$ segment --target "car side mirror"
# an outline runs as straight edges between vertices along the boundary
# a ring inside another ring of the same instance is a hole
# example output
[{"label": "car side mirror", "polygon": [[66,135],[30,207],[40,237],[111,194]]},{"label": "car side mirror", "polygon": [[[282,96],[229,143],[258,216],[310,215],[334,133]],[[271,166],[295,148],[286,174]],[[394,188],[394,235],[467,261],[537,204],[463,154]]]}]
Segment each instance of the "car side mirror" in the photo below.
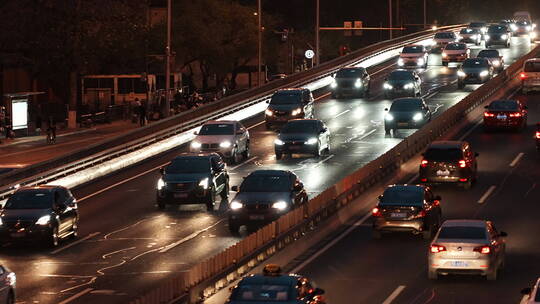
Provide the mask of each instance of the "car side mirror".
[{"label": "car side mirror", "polygon": [[239,192],[239,186],[232,186],[231,189],[232,191]]},{"label": "car side mirror", "polygon": [[160,169],[159,167],[159,171],[163,176],[165,173],[165,169],[166,168],[162,167]]},{"label": "car side mirror", "polygon": [[479,155],[478,151],[477,153],[476,151],[474,155],[476,156],[474,157],[476,157],[480,156]]},{"label": "car side mirror", "polygon": [[325,294],[325,291],[323,289],[319,288],[315,288],[315,290],[313,292],[314,295],[321,295]]},{"label": "car side mirror", "polygon": [[439,195],[438,195],[433,198],[437,201],[443,200],[442,199],[440,195]]},{"label": "car side mirror", "polygon": [[524,288],[521,290],[521,294],[524,295],[528,295],[532,292],[532,288],[528,287],[529,288]]},{"label": "car side mirror", "polygon": [[500,238],[501,237],[507,237],[508,235],[506,232],[502,231],[499,233]]},{"label": "car side mirror", "polygon": [[378,198],[379,201],[383,199],[383,195],[379,195]]}]

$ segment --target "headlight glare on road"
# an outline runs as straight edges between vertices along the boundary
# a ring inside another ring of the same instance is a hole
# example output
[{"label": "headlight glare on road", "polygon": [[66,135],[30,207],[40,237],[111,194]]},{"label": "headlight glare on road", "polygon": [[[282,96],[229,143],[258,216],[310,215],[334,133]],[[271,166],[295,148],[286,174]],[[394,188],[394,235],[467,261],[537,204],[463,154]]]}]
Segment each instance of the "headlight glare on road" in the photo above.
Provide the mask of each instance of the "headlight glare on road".
[{"label": "headlight glare on road", "polygon": [[357,79],[355,83],[355,87],[358,88],[362,87],[362,83],[361,79]]},{"label": "headlight glare on road", "polygon": [[231,201],[230,208],[232,210],[237,210],[243,208],[243,204],[237,201],[233,201],[232,203]]},{"label": "headlight glare on road", "polygon": [[337,86],[337,81],[334,79],[333,79],[330,85],[331,88],[336,88]]},{"label": "headlight glare on road", "polygon": [[461,77],[465,77],[466,75],[466,73],[461,70],[458,70],[457,73],[458,76]]},{"label": "headlight glare on road", "polygon": [[404,61],[403,58],[399,58],[397,62],[398,66],[403,66],[404,65]]},{"label": "headlight glare on road", "polygon": [[500,61],[498,60],[493,60],[492,62],[493,66],[499,66],[500,65]]},{"label": "headlight glare on road", "polygon": [[284,145],[284,143],[281,139],[277,138],[276,138],[274,142],[275,145]]},{"label": "headlight glare on road", "polygon": [[480,75],[481,77],[485,77],[489,75],[489,71],[485,70],[481,72]]},{"label": "headlight glare on road", "polygon": [[273,116],[273,111],[270,109],[266,109],[265,111],[265,115],[268,116]]},{"label": "headlight glare on road", "polygon": [[199,186],[203,188],[203,189],[207,189],[208,188],[209,180],[208,178],[206,178],[202,179],[199,183]]},{"label": "headlight glare on road", "polygon": [[309,138],[305,143],[308,145],[313,145],[317,144],[318,140],[317,138]]},{"label": "headlight glare on road", "polygon": [[413,117],[414,122],[415,121],[419,121],[423,119],[423,117],[422,113],[418,113],[420,112],[416,113]]},{"label": "headlight glare on road", "polygon": [[414,83],[408,83],[404,85],[404,89],[409,90],[414,88]]},{"label": "headlight glare on road", "polygon": [[506,40],[508,37],[508,35],[504,34],[502,36],[501,34],[501,39]]},{"label": "headlight glare on road", "polygon": [[202,144],[201,143],[196,141],[192,141],[191,146],[193,148],[197,149],[201,148]]},{"label": "headlight glare on road", "polygon": [[392,114],[388,113],[385,115],[385,120],[390,121],[392,121],[394,118]]},{"label": "headlight glare on road", "polygon": [[298,115],[302,113],[302,109],[300,108],[296,108],[298,109],[293,110],[291,114],[293,115],[291,116],[295,116]]},{"label": "headlight glare on road", "polygon": [[49,224],[51,217],[50,215],[45,215],[41,217],[36,221],[37,226],[38,225],[45,225]]},{"label": "headlight glare on road", "polygon": [[218,145],[222,148],[227,148],[231,147],[232,143],[229,141],[224,141],[222,142]]},{"label": "headlight glare on road", "polygon": [[280,201],[273,203],[272,208],[280,210],[283,210],[287,208],[288,204],[284,201]]},{"label": "headlight glare on road", "polygon": [[386,82],[383,84],[384,89],[389,90],[393,89],[393,86]]}]

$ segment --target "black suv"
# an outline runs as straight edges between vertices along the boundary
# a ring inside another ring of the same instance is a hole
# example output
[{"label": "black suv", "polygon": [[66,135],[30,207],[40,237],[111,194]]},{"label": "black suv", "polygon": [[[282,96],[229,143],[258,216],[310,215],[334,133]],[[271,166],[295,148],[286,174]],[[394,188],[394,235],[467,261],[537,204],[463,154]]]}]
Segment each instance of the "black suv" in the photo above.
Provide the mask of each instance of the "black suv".
[{"label": "black suv", "polygon": [[314,99],[310,90],[305,88],[290,88],[279,90],[272,95],[271,99],[267,102],[269,105],[265,112],[266,129],[271,129],[275,126],[281,126],[291,119],[304,118],[313,118],[313,111]]},{"label": "black suv", "polygon": [[322,121],[314,119],[299,119],[289,121],[281,130],[274,143],[276,158],[278,160],[282,158],[283,154],[287,154],[291,156],[293,153],[302,154],[312,154],[318,158],[324,152],[329,155],[330,149],[330,133],[327,127]]},{"label": "black suv", "polygon": [[414,97],[421,96],[421,80],[418,74],[414,71],[399,69],[391,72],[385,80],[383,86],[385,93],[385,97],[388,99],[392,99],[396,97]]},{"label": "black suv", "polygon": [[238,233],[240,226],[244,225],[265,223],[275,220],[285,213],[308,201],[308,196],[303,184],[295,174],[290,171],[282,170],[257,170],[245,177],[240,187],[233,185],[232,190],[238,192],[230,204],[229,221],[229,228],[232,233]]},{"label": "black suv", "polygon": [[385,108],[386,113],[385,118],[385,130],[386,134],[390,134],[390,130],[393,130],[395,136],[396,129],[418,129],[431,120],[432,114],[425,102],[423,98],[400,98],[393,101],[390,109]]},{"label": "black suv", "polygon": [[381,238],[381,232],[400,231],[411,232],[414,234],[422,233],[423,239],[430,239],[432,235],[436,232],[441,223],[441,219],[440,196],[434,196],[430,188],[422,185],[392,185],[387,187],[383,194],[379,196],[379,204],[372,210],[373,224],[373,238]]},{"label": "black suv", "polygon": [[469,143],[464,141],[436,141],[431,143],[423,155],[423,159],[420,164],[419,175],[421,182],[430,184],[443,183],[457,183],[461,185],[466,189],[470,188],[477,177],[477,159],[478,153],[474,153]]},{"label": "black suv", "polygon": [[10,196],[0,214],[0,238],[3,242],[25,240],[44,240],[52,247],[58,246],[59,240],[70,236],[76,237],[78,233],[78,226],[79,218],[76,200],[67,188],[59,186],[45,186],[25,187],[20,188]]},{"label": "black suv", "polygon": [[166,204],[205,204],[208,211],[214,210],[215,199],[218,194],[221,196],[222,201],[226,201],[228,196],[229,188],[229,176],[226,169],[226,166],[221,157],[216,153],[184,153],[173,159],[170,164],[163,168],[160,168],[161,176],[157,183],[157,204],[160,209],[165,208]]},{"label": "black suv", "polygon": [[487,48],[493,45],[504,45],[507,49],[510,45],[511,33],[505,25],[491,25],[488,29],[487,33],[485,36],[485,47]]},{"label": "black suv", "polygon": [[347,67],[341,69],[337,71],[332,82],[330,86],[332,90],[332,98],[339,98],[344,95],[347,95],[363,97],[368,97],[370,92],[370,77],[365,68],[361,67]]}]

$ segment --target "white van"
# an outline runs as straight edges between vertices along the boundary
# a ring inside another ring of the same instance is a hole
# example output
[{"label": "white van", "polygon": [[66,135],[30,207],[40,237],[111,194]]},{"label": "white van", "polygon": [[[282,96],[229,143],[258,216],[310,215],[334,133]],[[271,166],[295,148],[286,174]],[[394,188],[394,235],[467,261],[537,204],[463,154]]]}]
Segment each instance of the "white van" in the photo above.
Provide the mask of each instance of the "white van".
[{"label": "white van", "polygon": [[531,91],[540,90],[540,58],[534,58],[528,60],[524,63],[523,70],[520,74],[520,78],[522,82],[522,93],[526,94]]},{"label": "white van", "polygon": [[517,21],[526,21],[530,23],[532,23],[532,19],[529,12],[527,11],[518,11],[514,13],[514,19]]}]

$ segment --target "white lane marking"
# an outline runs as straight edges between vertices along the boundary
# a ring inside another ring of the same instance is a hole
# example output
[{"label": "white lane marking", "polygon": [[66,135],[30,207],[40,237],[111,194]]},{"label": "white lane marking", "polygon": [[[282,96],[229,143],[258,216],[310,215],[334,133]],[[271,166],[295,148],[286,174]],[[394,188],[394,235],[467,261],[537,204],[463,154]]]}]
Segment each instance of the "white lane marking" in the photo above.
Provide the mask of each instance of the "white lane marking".
[{"label": "white lane marking", "polygon": [[321,165],[321,164],[334,157],[336,155],[331,154],[333,155],[331,155],[316,163],[313,167],[314,168],[316,168]]},{"label": "white lane marking", "polygon": [[58,303],[61,304],[65,304],[69,303],[86,294],[92,291],[94,289],[92,288],[87,288],[76,294],[72,296],[61,302]]},{"label": "white lane marking", "polygon": [[365,221],[371,217],[371,213],[367,213],[366,215],[356,222],[350,227],[340,235],[314,254],[312,255],[306,260],[292,270],[291,269],[291,273],[297,273],[307,265],[317,258],[333,246],[359,226],[363,224]]},{"label": "white lane marking", "polygon": [[100,234],[100,232],[95,232],[90,234],[85,237],[71,243],[67,245],[57,249],[51,252],[52,255],[74,246],[91,238],[95,236]]},{"label": "white lane marking", "polygon": [[349,109],[347,110],[346,110],[334,116],[333,118],[336,118],[344,114],[345,114],[351,110]]},{"label": "white lane marking", "polygon": [[482,120],[478,120],[478,122],[466,132],[459,138],[459,142],[460,141],[464,140],[467,136],[471,134],[473,130],[477,128],[482,122]]},{"label": "white lane marking", "polygon": [[514,167],[524,155],[524,153],[519,153],[515,158],[510,164],[509,166],[512,167]]},{"label": "white lane marking", "polygon": [[237,168],[249,163],[250,162],[258,158],[259,157],[255,156],[253,157],[252,157],[237,165],[229,168],[229,170],[232,170],[230,171],[237,169]]},{"label": "white lane marking", "polygon": [[493,184],[484,194],[480,199],[478,202],[480,204],[484,203],[487,199],[492,193],[496,188],[495,184],[494,186]]},{"label": "white lane marking", "polygon": [[418,173],[416,174],[407,181],[406,184],[410,184],[416,180],[418,179],[419,175]]},{"label": "white lane marking", "polygon": [[385,70],[395,66],[396,64],[394,63],[390,65],[374,72],[370,74],[372,75],[371,76],[375,75]]},{"label": "white lane marking", "polygon": [[401,285],[394,290],[382,304],[389,304],[393,302],[405,288],[407,286]]},{"label": "white lane marking", "polygon": [[262,121],[247,128],[249,130],[265,123],[265,120]]},{"label": "white lane marking", "polygon": [[[159,253],[165,253],[171,249],[198,236],[200,234],[207,231],[212,228],[216,226],[222,222],[226,220],[227,219],[223,219],[201,230],[193,232],[193,233],[186,237],[182,239],[168,245],[160,248]],[[134,260],[135,258],[131,259]]]},{"label": "white lane marking", "polygon": [[328,92],[324,94],[315,98],[315,101],[317,101],[325,98],[331,95],[331,92]]}]

